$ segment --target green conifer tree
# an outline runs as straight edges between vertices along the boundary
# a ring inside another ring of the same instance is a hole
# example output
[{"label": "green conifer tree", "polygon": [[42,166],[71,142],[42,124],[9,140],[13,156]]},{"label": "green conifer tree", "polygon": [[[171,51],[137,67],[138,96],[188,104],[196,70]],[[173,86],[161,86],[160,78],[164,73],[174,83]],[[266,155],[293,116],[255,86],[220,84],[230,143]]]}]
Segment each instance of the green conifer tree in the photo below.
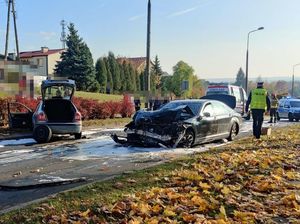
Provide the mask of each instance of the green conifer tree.
[{"label": "green conifer tree", "polygon": [[108,74],[105,63],[103,58],[99,58],[96,63],[96,67],[95,65],[96,71],[96,78],[99,83],[100,87],[100,92],[102,93],[106,93],[107,77]]},{"label": "green conifer tree", "polygon": [[68,27],[69,33],[67,37],[67,49],[62,53],[61,57],[61,61],[56,64],[55,73],[62,77],[67,77],[67,78],[75,80],[77,89],[84,91],[90,91],[94,92],[99,91],[100,86],[96,79],[96,77],[94,65],[92,55],[88,47],[79,36],[77,30],[72,22]]}]

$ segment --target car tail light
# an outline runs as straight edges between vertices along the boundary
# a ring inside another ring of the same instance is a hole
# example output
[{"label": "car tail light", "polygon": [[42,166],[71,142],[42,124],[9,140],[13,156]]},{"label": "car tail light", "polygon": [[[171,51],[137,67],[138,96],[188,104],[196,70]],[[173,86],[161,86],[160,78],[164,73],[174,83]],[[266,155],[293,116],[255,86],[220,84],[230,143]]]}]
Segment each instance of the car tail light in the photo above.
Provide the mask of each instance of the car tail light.
[{"label": "car tail light", "polygon": [[47,121],[47,117],[45,113],[44,112],[40,112],[37,116],[37,120],[40,121]]},{"label": "car tail light", "polygon": [[81,114],[78,112],[76,112],[75,115],[74,120],[77,121],[81,121]]}]

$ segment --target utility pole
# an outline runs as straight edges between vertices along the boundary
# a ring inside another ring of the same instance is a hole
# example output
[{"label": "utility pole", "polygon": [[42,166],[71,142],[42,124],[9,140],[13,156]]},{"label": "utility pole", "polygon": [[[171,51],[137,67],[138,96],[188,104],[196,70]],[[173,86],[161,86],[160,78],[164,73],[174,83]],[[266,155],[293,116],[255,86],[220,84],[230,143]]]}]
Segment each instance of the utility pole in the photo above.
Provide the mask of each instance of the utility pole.
[{"label": "utility pole", "polygon": [[10,0],[12,1],[12,11],[14,23],[15,39],[16,45],[17,55],[17,59],[19,62],[20,57],[19,52],[19,48],[18,35],[17,31],[16,18],[15,4],[14,0]]},{"label": "utility pole", "polygon": [[65,20],[62,20],[60,24],[61,24],[62,28],[61,36],[60,41],[61,39],[63,49],[66,49],[66,34],[65,30],[66,24]]},{"label": "utility pole", "polygon": [[11,0],[9,0],[8,3],[8,7],[7,20],[6,35],[5,50],[4,58],[5,62],[7,60],[8,50],[8,43],[9,35],[10,19],[10,14]]},{"label": "utility pole", "polygon": [[[8,5],[7,22],[6,34],[5,51],[4,59],[5,61],[7,60],[8,50],[9,33],[10,23],[10,13],[12,12],[13,15],[14,25],[15,38],[16,44],[17,56],[17,60],[19,60],[19,48],[18,37],[17,30],[16,17],[15,4],[14,0],[8,0]],[[12,6],[12,10],[11,12],[11,8]]]},{"label": "utility pole", "polygon": [[146,91],[150,92],[151,89],[150,84],[151,84],[150,79],[150,45],[151,27],[151,0],[148,0],[148,11],[147,28],[147,45],[146,68]]}]

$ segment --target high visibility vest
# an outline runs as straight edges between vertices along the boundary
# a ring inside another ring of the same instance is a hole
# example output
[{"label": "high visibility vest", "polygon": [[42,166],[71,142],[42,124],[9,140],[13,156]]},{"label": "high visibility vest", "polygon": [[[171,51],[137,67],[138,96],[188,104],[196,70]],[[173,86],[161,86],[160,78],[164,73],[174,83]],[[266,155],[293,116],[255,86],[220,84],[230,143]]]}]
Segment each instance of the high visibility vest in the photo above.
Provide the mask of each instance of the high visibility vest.
[{"label": "high visibility vest", "polygon": [[274,98],[276,99],[271,99],[271,108],[276,109],[278,108],[278,99]]},{"label": "high visibility vest", "polygon": [[251,109],[261,109],[266,110],[267,108],[266,98],[267,96],[267,90],[262,88],[258,88],[251,91],[251,103],[250,105]]}]

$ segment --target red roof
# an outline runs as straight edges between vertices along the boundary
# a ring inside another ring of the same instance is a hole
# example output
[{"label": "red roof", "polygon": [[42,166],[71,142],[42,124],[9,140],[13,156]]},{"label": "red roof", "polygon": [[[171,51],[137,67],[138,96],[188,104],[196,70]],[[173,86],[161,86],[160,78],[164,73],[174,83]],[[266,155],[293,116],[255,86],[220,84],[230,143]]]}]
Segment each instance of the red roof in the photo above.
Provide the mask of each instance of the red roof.
[{"label": "red roof", "polygon": [[29,58],[33,57],[46,56],[64,51],[64,49],[54,49],[50,50],[50,48],[48,51],[44,52],[42,50],[36,51],[32,51],[20,52],[20,58]]},{"label": "red roof", "polygon": [[144,63],[145,63],[147,58],[145,57],[136,57],[132,58],[120,57],[121,58],[117,58],[117,60],[119,63],[123,63],[123,61],[126,61],[133,65],[134,68],[137,69]]}]

